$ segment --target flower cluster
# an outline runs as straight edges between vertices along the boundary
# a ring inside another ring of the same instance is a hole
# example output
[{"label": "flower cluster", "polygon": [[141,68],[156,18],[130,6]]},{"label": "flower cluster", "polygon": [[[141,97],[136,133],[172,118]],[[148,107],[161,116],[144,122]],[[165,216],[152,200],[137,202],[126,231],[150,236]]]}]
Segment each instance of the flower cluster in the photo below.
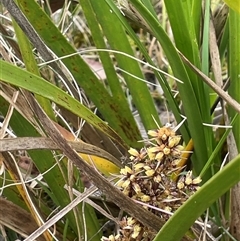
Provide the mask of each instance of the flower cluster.
[{"label": "flower cluster", "polygon": [[115,235],[110,235],[108,238],[104,237],[103,236],[102,241],[130,241],[134,240],[139,241],[151,241],[155,236],[155,232],[150,230],[148,227],[145,227],[139,222],[134,218],[130,217],[124,217],[120,223],[120,230],[119,234]]},{"label": "flower cluster", "polygon": [[[147,133],[153,138],[148,140],[151,146],[143,148],[139,151],[131,148],[129,151],[130,155],[130,160],[129,165],[121,169],[121,178],[117,183],[117,185],[123,193],[133,199],[146,203],[148,204],[143,206],[155,214],[166,220],[169,218],[169,212],[174,212],[196,191],[201,180],[200,177],[194,179],[191,171],[180,173],[177,182],[172,177],[180,167],[178,165],[181,159],[181,152],[183,148],[180,144],[181,137],[174,132],[170,127],[163,127],[155,131],[152,130]],[[149,235],[149,230],[136,220],[132,218],[128,218],[123,220],[121,225],[119,234],[115,236],[111,236],[107,239],[101,239],[108,241],[114,241],[137,240],[141,241],[152,240],[152,235]]]}]

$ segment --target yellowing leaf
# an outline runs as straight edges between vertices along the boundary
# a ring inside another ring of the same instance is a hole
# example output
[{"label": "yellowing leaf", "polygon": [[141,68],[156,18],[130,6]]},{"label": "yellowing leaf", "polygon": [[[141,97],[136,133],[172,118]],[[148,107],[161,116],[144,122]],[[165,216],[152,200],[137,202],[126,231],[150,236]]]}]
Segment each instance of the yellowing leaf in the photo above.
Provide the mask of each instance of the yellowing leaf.
[{"label": "yellowing leaf", "polygon": [[224,1],[228,6],[230,8],[236,12],[240,14],[240,4],[239,0],[224,0]]},{"label": "yellowing leaf", "polygon": [[89,164],[95,166],[100,172],[106,176],[108,176],[112,173],[118,173],[120,172],[120,168],[116,166],[116,165],[109,161],[103,158],[97,156],[80,153],[78,153],[81,158]]},{"label": "yellowing leaf", "polygon": [[[95,155],[91,155],[83,153],[78,153],[81,158],[89,164],[92,165],[103,174],[106,176],[108,176],[112,173],[119,173],[120,169],[120,168],[108,160],[104,158]],[[54,124],[67,141],[68,140],[69,141],[84,142],[79,139],[76,140],[76,139],[73,134],[68,131],[64,128],[58,124],[54,122]]]}]

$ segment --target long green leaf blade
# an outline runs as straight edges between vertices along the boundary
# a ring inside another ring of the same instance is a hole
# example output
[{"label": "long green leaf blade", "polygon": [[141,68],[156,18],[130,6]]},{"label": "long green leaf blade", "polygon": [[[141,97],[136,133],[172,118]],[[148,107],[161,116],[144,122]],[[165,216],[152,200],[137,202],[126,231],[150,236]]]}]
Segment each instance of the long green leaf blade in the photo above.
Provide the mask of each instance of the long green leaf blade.
[{"label": "long green leaf blade", "polygon": [[[69,95],[57,87],[37,76],[1,60],[0,59],[0,63],[2,72],[2,81],[9,83],[28,90],[37,94],[43,96],[48,99],[53,101],[71,111],[80,117],[84,119],[97,128],[102,131],[106,134],[120,143],[123,144],[123,143],[120,137],[104,122],[87,108]],[[34,85],[32,84],[34,81]]]},{"label": "long green leaf blade", "polygon": [[[125,31],[116,15],[111,13],[109,7],[106,3],[105,0],[97,1],[92,0],[91,3],[94,9],[99,22],[101,25],[105,35],[107,38],[112,49],[122,52],[131,56],[135,56],[134,55],[133,51],[128,39]],[[130,91],[133,101],[136,106],[138,110],[146,130],[148,130],[157,127],[152,116],[157,120],[159,119],[158,115],[148,88],[145,83],[127,74],[123,74],[124,78]],[[116,57],[119,67],[125,71],[139,78],[144,79],[144,77],[138,63],[134,60],[125,56],[121,55],[116,55]],[[117,32],[117,35],[113,34],[113,32]]]},{"label": "long green leaf blade", "polygon": [[[229,71],[231,83],[229,87],[229,94],[236,100],[240,103],[240,49],[240,14],[230,9],[229,14]],[[233,131],[236,142],[237,147],[239,152],[240,152],[240,118],[239,116],[233,128]],[[232,119],[235,114],[235,111],[230,108],[230,113]]]}]

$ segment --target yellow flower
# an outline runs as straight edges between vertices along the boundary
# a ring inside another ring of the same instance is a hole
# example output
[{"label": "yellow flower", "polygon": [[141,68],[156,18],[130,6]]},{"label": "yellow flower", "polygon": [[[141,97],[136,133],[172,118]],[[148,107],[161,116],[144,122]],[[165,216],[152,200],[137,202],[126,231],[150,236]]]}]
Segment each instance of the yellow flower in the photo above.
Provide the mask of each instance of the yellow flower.
[{"label": "yellow flower", "polygon": [[128,226],[132,226],[136,223],[136,219],[135,219],[132,217],[128,217],[127,220],[127,224]]},{"label": "yellow flower", "polygon": [[141,201],[146,202],[150,201],[151,200],[150,196],[146,195],[142,195],[144,196],[141,196]]},{"label": "yellow flower", "polygon": [[124,181],[122,185],[123,188],[127,188],[130,184],[130,180],[128,179]]},{"label": "yellow flower", "polygon": [[163,150],[163,146],[153,146],[155,147],[151,147],[147,149],[148,156],[151,161],[156,159],[156,160],[160,161],[162,159],[163,155],[162,150]]},{"label": "yellow flower", "polygon": [[155,157],[155,158],[157,161],[161,161],[163,159],[164,155],[164,153],[162,152],[158,152]]},{"label": "yellow flower", "polygon": [[149,170],[148,170],[145,172],[148,177],[150,177],[154,175],[155,171],[156,170],[151,169]]},{"label": "yellow flower", "polygon": [[130,148],[128,151],[130,155],[131,155],[130,160],[143,160],[146,156],[146,151],[145,149],[141,149],[139,153],[136,149],[132,148]]},{"label": "yellow flower", "polygon": [[185,182],[186,185],[188,185],[192,184],[192,180],[193,182],[192,177],[192,171],[188,171],[186,175]]},{"label": "yellow flower", "polygon": [[168,142],[168,146],[171,148],[175,146],[177,146],[181,139],[181,137],[179,136],[171,136],[170,138],[169,136]]},{"label": "yellow flower", "polygon": [[168,147],[166,147],[163,149],[163,153],[166,155],[169,155],[171,151]]},{"label": "yellow flower", "polygon": [[131,174],[133,173],[132,169],[130,167],[126,166],[120,170],[120,173],[124,175]]},{"label": "yellow flower", "polygon": [[141,230],[142,229],[139,224],[138,224],[134,226],[133,230],[133,234],[130,236],[134,239],[136,239],[138,237]]},{"label": "yellow flower", "polygon": [[162,178],[160,177],[162,176],[159,175],[155,176],[153,180],[158,183],[160,183]]},{"label": "yellow flower", "polygon": [[140,170],[144,167],[145,164],[143,163],[138,163],[134,165],[133,168],[136,172]]},{"label": "yellow flower", "polygon": [[202,180],[200,176],[196,177],[198,178],[193,179],[192,183],[195,184],[199,184]]},{"label": "yellow flower", "polygon": [[178,181],[177,186],[179,190],[180,188],[180,190],[184,188],[185,185],[184,184],[182,181]]},{"label": "yellow flower", "polygon": [[154,130],[149,130],[148,133],[148,135],[154,137],[158,137],[158,131]]},{"label": "yellow flower", "polygon": [[136,149],[132,148],[131,147],[128,151],[130,155],[131,153],[131,155],[136,157],[140,154],[139,153]]}]

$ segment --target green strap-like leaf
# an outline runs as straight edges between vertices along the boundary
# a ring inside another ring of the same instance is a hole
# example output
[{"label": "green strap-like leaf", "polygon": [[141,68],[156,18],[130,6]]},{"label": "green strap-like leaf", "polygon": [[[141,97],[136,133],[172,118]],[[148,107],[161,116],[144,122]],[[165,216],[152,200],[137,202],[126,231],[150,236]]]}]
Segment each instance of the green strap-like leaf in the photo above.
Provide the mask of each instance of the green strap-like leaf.
[{"label": "green strap-like leaf", "polygon": [[[13,24],[15,31],[17,39],[18,44],[20,49],[24,64],[25,64],[27,70],[32,73],[37,75],[40,76],[40,72],[37,65],[35,58],[33,54],[32,46],[26,36],[13,19]],[[36,99],[37,99],[41,106],[48,115],[52,120],[56,120],[55,117],[54,113],[52,109],[50,101],[40,96],[37,96],[36,94]]]},{"label": "green strap-like leaf", "polygon": [[[234,11],[230,9],[229,14],[229,55],[228,53],[229,59],[229,71],[230,79],[231,83],[229,87],[229,94],[236,100],[240,103],[240,13],[234,12]],[[240,153],[240,117],[238,116],[237,120],[234,126],[233,127],[233,132],[238,150]],[[231,117],[232,118],[233,118],[236,112],[236,111],[231,108],[229,110]],[[240,6],[240,3],[237,4]]]},{"label": "green strap-like leaf", "polygon": [[[146,84],[133,76],[144,79],[144,77],[138,63],[134,60],[128,57],[124,56],[120,54],[116,54],[116,59],[120,68],[132,75],[125,74],[123,73],[124,78],[130,91],[134,103],[138,111],[146,130],[156,128],[156,124],[152,116],[158,121],[159,119],[158,115],[148,88]],[[134,53],[128,39],[125,31],[116,15],[111,12],[109,7],[104,0],[98,1],[92,0],[91,3],[96,14],[97,18],[112,49],[122,52],[131,56],[134,56]],[[115,32],[118,34],[113,34]]]},{"label": "green strap-like leaf", "polygon": [[2,81],[6,82],[25,89],[51,100],[65,108],[74,113],[78,116],[84,119],[98,129],[102,131],[110,137],[114,139],[118,142],[123,145],[123,142],[119,136],[104,122],[86,107],[66,93],[57,87],[42,78],[35,75],[10,64],[1,60],[0,59],[1,71],[1,77]]}]

